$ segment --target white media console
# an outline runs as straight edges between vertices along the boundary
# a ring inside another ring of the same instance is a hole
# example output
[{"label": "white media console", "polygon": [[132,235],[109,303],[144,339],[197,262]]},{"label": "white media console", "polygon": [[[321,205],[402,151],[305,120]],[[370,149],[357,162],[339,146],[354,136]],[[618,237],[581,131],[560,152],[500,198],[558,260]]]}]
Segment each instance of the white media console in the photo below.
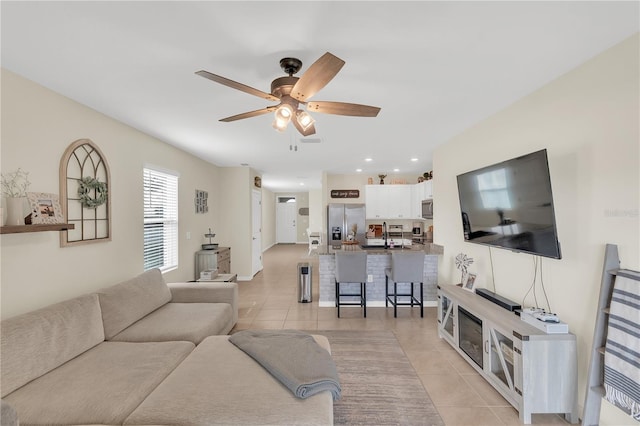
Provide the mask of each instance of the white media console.
[{"label": "white media console", "polygon": [[577,355],[576,336],[570,333],[549,334],[521,320],[519,316],[471,292],[454,285],[438,285],[438,335],[444,339],[517,410],[521,421],[526,424],[531,424],[531,415],[535,413],[562,413],[570,423],[578,423],[577,394]]}]

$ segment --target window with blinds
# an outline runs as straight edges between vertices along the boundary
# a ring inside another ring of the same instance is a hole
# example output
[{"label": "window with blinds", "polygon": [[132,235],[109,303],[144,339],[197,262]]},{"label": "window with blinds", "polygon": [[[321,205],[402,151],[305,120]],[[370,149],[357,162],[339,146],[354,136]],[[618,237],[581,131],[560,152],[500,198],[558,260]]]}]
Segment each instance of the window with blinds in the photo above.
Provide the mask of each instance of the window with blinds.
[{"label": "window with blinds", "polygon": [[147,168],[144,169],[144,271],[158,267],[163,272],[176,268],[178,264],[178,175]]}]

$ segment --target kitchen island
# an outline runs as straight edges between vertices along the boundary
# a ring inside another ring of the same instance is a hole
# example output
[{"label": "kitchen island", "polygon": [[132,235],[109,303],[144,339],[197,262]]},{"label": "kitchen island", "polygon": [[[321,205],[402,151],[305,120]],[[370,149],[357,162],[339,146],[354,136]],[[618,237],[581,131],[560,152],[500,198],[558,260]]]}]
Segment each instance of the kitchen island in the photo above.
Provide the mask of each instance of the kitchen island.
[{"label": "kitchen island", "polygon": [[[424,306],[437,306],[437,278],[438,256],[443,254],[443,247],[435,244],[414,244],[403,248],[385,249],[381,247],[368,248],[364,249],[358,246],[352,249],[367,251],[367,273],[370,279],[366,285],[367,307],[385,307],[385,269],[391,268],[391,253],[395,251],[425,251],[424,290]],[[333,253],[328,252],[326,247],[319,249],[319,307],[335,307],[335,257]],[[360,286],[356,284],[343,284],[342,288],[346,292],[354,290]],[[407,283],[402,285],[408,287]],[[354,285],[353,289],[349,288]]]}]

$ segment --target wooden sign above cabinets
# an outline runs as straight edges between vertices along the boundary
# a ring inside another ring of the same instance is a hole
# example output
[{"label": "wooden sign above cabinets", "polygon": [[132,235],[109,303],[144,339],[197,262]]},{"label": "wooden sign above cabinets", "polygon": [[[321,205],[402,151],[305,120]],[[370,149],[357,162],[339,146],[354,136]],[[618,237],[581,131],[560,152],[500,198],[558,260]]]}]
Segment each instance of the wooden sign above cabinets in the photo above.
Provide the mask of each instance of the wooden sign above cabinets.
[{"label": "wooden sign above cabinets", "polygon": [[356,189],[351,189],[353,190],[331,190],[330,195],[331,193],[331,198],[359,198],[360,196],[360,191]]}]

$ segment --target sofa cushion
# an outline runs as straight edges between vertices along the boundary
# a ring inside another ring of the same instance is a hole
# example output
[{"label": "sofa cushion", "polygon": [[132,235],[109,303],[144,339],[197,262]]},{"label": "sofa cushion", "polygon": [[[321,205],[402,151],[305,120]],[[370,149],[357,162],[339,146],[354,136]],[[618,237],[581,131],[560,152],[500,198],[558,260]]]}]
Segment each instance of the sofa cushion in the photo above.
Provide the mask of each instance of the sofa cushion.
[{"label": "sofa cushion", "polygon": [[21,424],[50,424],[54,425],[87,424],[121,424],[126,418],[145,398],[193,349],[194,345],[188,342],[134,343],[116,342],[104,342],[45,375],[31,382],[10,394],[4,399],[16,409]]},{"label": "sofa cushion", "polygon": [[[155,424],[192,425],[231,424],[253,425],[282,424],[327,425],[333,423],[333,403],[331,393],[326,391],[306,399],[299,399],[255,361],[228,341],[228,336],[213,336],[205,339],[180,366],[166,378],[126,420],[124,424]],[[323,336],[315,336],[323,347],[328,348],[328,343]]]},{"label": "sofa cushion", "polygon": [[233,324],[237,323],[238,319],[238,284],[235,282],[189,282],[185,283],[167,283],[172,295],[172,302],[183,303],[227,303],[231,305],[233,316]]},{"label": "sofa cushion", "polygon": [[104,341],[101,311],[96,294],[82,296],[1,321],[0,329],[0,380],[2,397]]},{"label": "sofa cushion", "polygon": [[205,338],[212,335],[227,334],[233,326],[233,318],[231,306],[226,303],[172,303],[165,305],[136,322],[112,338],[113,341],[141,342],[150,342],[186,340],[198,344]]},{"label": "sofa cushion", "polygon": [[108,340],[138,320],[167,303],[171,300],[171,293],[164,281],[160,270],[152,269],[136,277],[113,286],[102,289],[98,291],[99,300],[102,311],[105,338]]}]

